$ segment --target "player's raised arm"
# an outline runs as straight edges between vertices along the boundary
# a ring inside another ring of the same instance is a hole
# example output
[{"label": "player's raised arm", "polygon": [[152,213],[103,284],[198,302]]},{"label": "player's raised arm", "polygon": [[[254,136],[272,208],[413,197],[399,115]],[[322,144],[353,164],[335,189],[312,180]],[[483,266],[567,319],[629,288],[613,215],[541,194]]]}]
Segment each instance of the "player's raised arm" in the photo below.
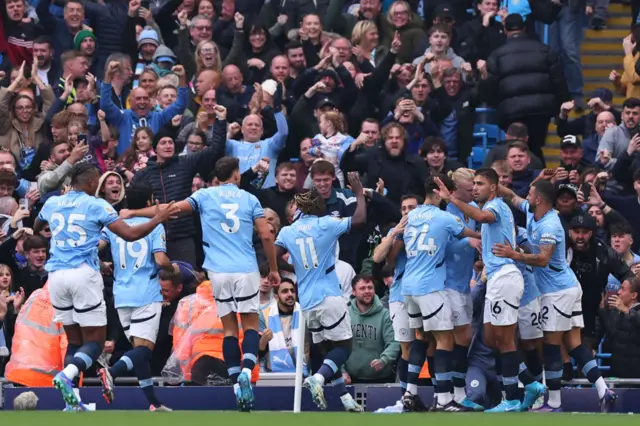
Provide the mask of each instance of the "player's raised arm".
[{"label": "player's raised arm", "polygon": [[[491,211],[487,210],[482,210],[471,205],[454,197],[444,183],[437,176],[434,180],[438,186],[439,189],[435,191],[443,200],[454,205],[466,215],[479,223],[494,223],[496,220],[495,214]],[[476,238],[477,236],[468,235]]]},{"label": "player's raised arm", "polygon": [[126,241],[132,242],[141,239],[153,231],[156,226],[166,221],[177,213],[175,205],[175,202],[161,205],[156,201],[155,214],[151,220],[142,224],[133,227],[128,225],[124,220],[120,219],[108,225],[108,229]]},{"label": "player's raised arm", "polygon": [[[141,209],[132,210],[124,209],[120,210],[120,218],[124,219],[128,219],[134,217],[140,217],[153,218],[156,214],[156,206],[152,206]],[[183,200],[178,202],[172,202],[173,204],[172,210],[173,214],[169,217],[173,219],[180,215],[193,213],[193,208],[188,200]],[[169,203],[165,204],[160,204],[160,207],[163,208],[169,206]]]},{"label": "player's raised arm", "polygon": [[408,219],[405,215],[401,220],[391,231],[387,236],[383,238],[379,245],[374,250],[372,260],[376,263],[381,263],[386,259],[391,266],[394,266],[397,255],[403,247],[404,244],[402,240],[397,239],[404,231]]},{"label": "player's raised arm", "polygon": [[499,184],[498,187],[498,196],[502,197],[508,204],[519,210],[522,210],[522,202],[526,200],[516,195],[514,191],[504,186]]},{"label": "player's raised arm", "polygon": [[171,273],[176,274],[180,272],[179,265],[172,263],[168,256],[167,256],[166,252],[157,252],[153,253],[155,264],[161,269]]},{"label": "player's raised arm", "polygon": [[270,271],[268,279],[272,286],[277,286],[280,282],[277,261],[276,248],[274,244],[275,240],[275,237],[272,233],[269,224],[266,219],[263,217],[254,220],[254,223],[262,242],[266,257],[269,264]]},{"label": "player's raised arm", "polygon": [[366,211],[367,207],[362,184],[360,178],[359,174],[356,172],[349,172],[348,177],[351,188],[355,195],[357,199],[357,204],[356,209],[351,219],[351,226],[355,227],[363,225],[366,223]]}]

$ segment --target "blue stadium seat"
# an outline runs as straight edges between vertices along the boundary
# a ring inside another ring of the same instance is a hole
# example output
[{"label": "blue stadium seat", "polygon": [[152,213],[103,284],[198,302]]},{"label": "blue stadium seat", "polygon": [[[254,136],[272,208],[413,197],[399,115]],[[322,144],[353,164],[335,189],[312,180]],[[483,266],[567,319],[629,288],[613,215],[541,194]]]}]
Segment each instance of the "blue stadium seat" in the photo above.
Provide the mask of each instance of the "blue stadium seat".
[{"label": "blue stadium seat", "polygon": [[499,140],[503,137],[503,133],[501,129],[497,125],[493,124],[475,124],[474,127],[474,133],[485,133],[487,138],[487,146],[490,148],[496,145]]}]

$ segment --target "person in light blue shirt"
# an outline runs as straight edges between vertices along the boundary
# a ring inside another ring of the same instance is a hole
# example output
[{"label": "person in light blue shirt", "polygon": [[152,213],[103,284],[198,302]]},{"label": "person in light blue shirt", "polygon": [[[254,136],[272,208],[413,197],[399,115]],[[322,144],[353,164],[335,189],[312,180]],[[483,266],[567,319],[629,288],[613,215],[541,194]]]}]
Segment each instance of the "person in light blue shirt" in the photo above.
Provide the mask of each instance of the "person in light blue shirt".
[{"label": "person in light blue shirt", "polygon": [[452,368],[451,360],[454,343],[453,334],[452,309],[445,291],[446,270],[445,261],[445,252],[451,239],[476,235],[475,232],[465,227],[460,219],[449,213],[442,211],[439,207],[442,200],[438,193],[438,183],[446,182],[450,189],[454,189],[453,181],[446,176],[430,176],[425,185],[426,196],[424,203],[409,213],[403,236],[403,242],[407,258],[402,284],[402,294],[405,298],[411,328],[416,330],[417,335],[410,349],[406,392],[403,398],[403,404],[408,411],[424,411],[425,407],[417,394],[417,385],[418,377],[426,356],[427,340],[425,332],[431,332],[436,340],[436,347],[432,371],[437,380],[434,401],[435,411],[468,411],[452,398],[453,387],[451,374]]},{"label": "person in light blue shirt", "polygon": [[320,409],[326,409],[326,402],[323,389],[324,384],[333,380],[334,386],[338,386],[343,404],[347,411],[362,411],[362,407],[356,403],[346,389],[340,368],[346,361],[351,353],[352,339],[351,323],[346,302],[342,296],[341,286],[335,270],[336,254],[336,244],[340,236],[354,227],[362,225],[366,222],[366,205],[363,188],[357,173],[351,172],[349,176],[350,184],[357,198],[357,206],[353,217],[339,218],[325,215],[324,198],[315,190],[296,195],[294,202],[301,215],[295,222],[281,230],[276,241],[277,257],[281,257],[288,253],[296,273],[300,305],[308,327],[312,334],[313,342],[319,344],[326,356],[319,370],[312,376],[306,378],[302,386],[310,390],[314,402]]},{"label": "person in light blue shirt", "polygon": [[156,214],[151,221],[132,227],[119,218],[113,207],[103,200],[94,197],[99,184],[100,175],[96,167],[89,163],[75,165],[71,173],[71,191],[66,194],[49,198],[45,203],[34,225],[34,232],[38,233],[47,222],[52,232],[50,256],[45,267],[49,272],[48,282],[51,302],[55,312],[54,321],[63,323],[68,341],[65,369],[54,377],[53,384],[61,392],[66,403],[74,408],[86,409],[74,391],[72,382],[82,370],[86,372],[102,353],[106,331],[106,308],[103,296],[103,281],[99,271],[98,248],[102,228],[105,227],[126,241],[134,241],[144,237],[173,214],[173,204],[156,208]]},{"label": "person in light blue shirt", "polygon": [[[159,224],[144,238],[131,242],[125,241],[107,228],[103,229],[100,244],[100,250],[109,245],[114,263],[114,271],[115,281],[113,287],[114,299],[120,322],[127,338],[131,341],[133,349],[127,352],[109,369],[101,368],[97,371],[103,386],[103,394],[108,403],[112,402],[114,397],[113,378],[125,375],[129,371],[134,370],[142,390],[150,405],[150,411],[172,411],[158,401],[155,395],[151,370],[151,360],[155,343],[158,333],[162,308],[162,298],[158,270],[162,269],[176,274],[180,272],[178,265],[172,264],[166,253],[166,240],[164,227]],[[148,184],[131,185],[126,192],[127,204],[130,209],[141,209],[151,206],[153,198],[153,190]],[[136,217],[124,220],[129,225],[145,224],[150,219]]]},{"label": "person in light blue shirt", "polygon": [[[520,303],[518,326],[520,338],[520,347],[523,352],[524,358],[524,364],[521,369],[525,366],[534,377],[536,381],[540,382],[542,378],[542,365],[538,350],[540,344],[540,340],[543,336],[540,312],[540,293],[537,287],[532,266],[524,264],[516,261],[516,265],[522,274],[524,282],[524,291]],[[521,227],[517,227],[516,232],[516,242],[519,250],[529,253],[534,251],[528,240],[526,229]],[[527,399],[523,402],[523,406],[529,407],[534,404]],[[528,399],[534,396],[528,395]]]},{"label": "person in light blue shirt", "polygon": [[[233,383],[238,406],[241,411],[250,411],[254,402],[254,395],[251,386],[251,373],[257,361],[259,346],[259,295],[260,275],[253,243],[253,230],[255,226],[261,239],[270,269],[268,278],[272,287],[280,283],[275,253],[274,239],[262,207],[256,197],[238,187],[241,178],[238,158],[223,157],[215,164],[214,173],[219,185],[197,191],[185,200],[177,203],[176,207],[181,214],[199,213],[201,219],[205,257],[204,267],[212,284],[218,314],[221,319],[226,336],[223,341],[223,354],[230,378]],[[236,313],[240,314],[244,335],[241,360],[238,338],[238,326]]]},{"label": "person in light blue shirt", "polygon": [[264,157],[269,158],[270,162],[269,171],[261,188],[267,188],[275,186],[275,174],[277,159],[278,155],[285,145],[288,134],[288,129],[287,120],[284,115],[280,110],[280,100],[281,96],[276,95],[274,98],[274,107],[277,130],[276,134],[269,138],[265,139],[261,139],[263,135],[263,125],[262,118],[256,114],[249,114],[243,119],[242,126],[242,132],[243,140],[238,140],[228,139],[226,146],[226,156],[237,157],[240,161],[240,172],[243,173],[256,164]]},{"label": "person in light blue shirt", "polygon": [[[531,254],[515,251],[512,247],[505,244],[496,244],[492,249],[496,256],[512,259],[533,267],[536,283],[541,294],[541,305],[540,320],[544,336],[543,352],[545,363],[545,376],[549,392],[548,402],[539,409],[547,412],[562,411],[560,391],[562,372],[562,362],[561,345],[565,347],[581,367],[584,374],[592,384],[595,384],[600,400],[601,411],[607,412],[612,409],[617,398],[604,382],[591,352],[581,341],[581,329],[583,325],[582,309],[581,305],[582,291],[576,276],[570,268],[565,257],[565,234],[559,215],[552,207],[557,194],[555,186],[547,180],[539,180],[531,186],[526,200],[516,196],[511,190],[500,187],[501,194],[511,205],[527,214],[527,238],[533,249]],[[536,382],[528,384],[523,381],[527,393],[527,386],[536,386]]]},{"label": "person in light blue shirt", "polygon": [[394,273],[389,295],[389,310],[394,331],[394,339],[401,344],[401,356],[398,362],[397,369],[399,377],[402,397],[406,391],[410,349],[414,336],[409,325],[409,318],[405,303],[405,299],[402,293],[402,280],[405,272],[406,258],[406,253],[403,248],[402,237],[407,220],[407,215],[422,203],[421,197],[409,194],[402,197],[401,202],[402,219],[388,234],[375,249],[372,258],[375,263],[381,263],[385,262],[393,268]]},{"label": "person in light blue shirt", "polygon": [[518,310],[524,287],[522,275],[512,259],[499,257],[492,253],[492,247],[496,244],[504,244],[510,247],[515,247],[515,227],[512,212],[503,200],[497,197],[498,175],[492,168],[481,168],[476,171],[473,181],[473,194],[476,202],[482,208],[477,208],[452,195],[444,184],[440,183],[439,192],[443,199],[456,207],[464,214],[481,224],[482,256],[487,278],[487,286],[485,300],[484,321],[488,330],[485,338],[488,346],[492,347],[500,353],[503,380],[506,396],[506,401],[487,411],[494,412],[519,411],[520,405],[518,379],[520,356],[516,348],[515,334],[518,318]]},{"label": "person in light blue shirt", "polygon": [[[445,253],[446,273],[445,289],[452,309],[453,334],[455,343],[453,350],[453,371],[452,380],[454,388],[454,400],[460,404],[475,411],[480,411],[484,408],[474,402],[466,396],[466,376],[468,365],[468,354],[472,336],[471,324],[473,315],[473,304],[470,292],[470,282],[474,272],[473,267],[476,255],[482,248],[480,239],[467,237],[462,239],[454,238],[448,245]],[[474,171],[466,168],[460,168],[451,174],[456,190],[452,193],[456,198],[477,208],[477,204],[473,200],[473,185]],[[476,232],[476,225],[475,220],[465,214],[453,204],[448,204],[446,210],[460,220],[466,228]]]}]

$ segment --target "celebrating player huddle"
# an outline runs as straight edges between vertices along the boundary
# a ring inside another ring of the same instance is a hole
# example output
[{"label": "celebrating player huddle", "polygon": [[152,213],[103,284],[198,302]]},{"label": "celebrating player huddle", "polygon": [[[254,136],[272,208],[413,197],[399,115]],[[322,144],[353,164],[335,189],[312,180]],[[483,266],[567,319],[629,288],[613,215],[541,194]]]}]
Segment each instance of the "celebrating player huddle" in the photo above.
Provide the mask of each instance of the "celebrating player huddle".
[{"label": "celebrating player huddle", "polygon": [[[549,412],[562,411],[560,393],[562,370],[561,344],[565,347],[597,389],[602,412],[611,411],[617,396],[608,389],[589,350],[581,343],[582,313],[580,284],[566,262],[564,233],[558,214],[552,209],[555,189],[549,181],[538,181],[532,186],[526,201],[498,184],[498,176],[493,169],[483,168],[475,171],[461,169],[453,174],[454,181],[444,176],[427,179],[424,204],[417,207],[418,196],[405,196],[402,201],[402,220],[381,243],[374,254],[374,262],[380,262],[386,257],[395,270],[390,299],[390,309],[394,330],[402,346],[402,360],[398,366],[403,391],[402,404],[405,411],[426,411],[417,393],[418,376],[426,356],[436,389],[431,411],[457,412],[485,410],[482,406],[465,397],[464,386],[467,364],[469,312],[473,309],[468,295],[474,259],[472,247],[480,248],[484,269],[482,286],[486,284],[484,310],[484,343],[496,353],[496,373],[502,380],[504,395],[502,402],[487,412],[516,412],[530,410],[537,399],[548,393],[548,401],[535,410]],[[507,202],[527,215],[526,229],[517,229]],[[542,364],[536,348],[539,338],[544,338],[543,351],[546,386],[541,383]],[[521,402],[518,392],[519,381],[525,386],[525,395]],[[475,224],[480,224],[480,241],[476,240]],[[442,202],[448,203],[446,212],[439,209]],[[518,346],[523,350],[526,358],[522,362]],[[520,337],[516,342],[516,328]]]},{"label": "celebrating player huddle", "polygon": [[[250,411],[255,402],[250,375],[257,364],[260,337],[258,333],[260,276],[253,243],[254,228],[261,239],[270,269],[268,280],[274,286],[280,283],[277,260],[287,253],[296,273],[301,309],[315,344],[323,351],[324,360],[319,370],[303,381],[319,408],[326,409],[323,386],[329,382],[338,388],[346,411],[363,411],[346,390],[340,367],[350,358],[352,339],[351,322],[335,269],[337,240],[341,235],[366,222],[364,191],[357,173],[349,173],[349,182],[358,200],[354,216],[340,219],[325,215],[324,199],[314,190],[293,197],[299,217],[273,237],[257,198],[240,188],[239,161],[225,156],[215,164],[216,185],[196,192],[184,201],[152,207],[152,188],[138,184],[127,189],[127,200],[136,217],[122,220],[108,203],[94,197],[99,179],[98,171],[86,162],[74,167],[71,192],[47,200],[34,227],[36,231],[47,221],[52,229],[51,257],[46,265],[49,274],[49,290],[56,320],[63,323],[69,344],[64,369],[52,380],[71,412],[87,410],[75,386],[78,377],[98,360],[105,342],[106,311],[97,251],[109,245],[114,261],[114,298],[120,321],[133,348],[111,367],[98,370],[107,402],[114,400],[113,378],[134,370],[151,411],[171,411],[155,397],[149,364],[160,324],[161,302],[158,269],[175,272],[180,269],[167,258],[163,223],[171,217],[197,212],[201,217],[206,270],[212,284],[217,310],[224,328],[223,353],[239,410]],[[402,391],[401,411],[427,411],[417,392],[419,375],[426,358],[435,387],[431,410],[444,412],[483,411],[485,407],[467,398],[465,387],[473,310],[470,290],[476,251],[480,251],[484,272],[479,284],[484,290],[484,343],[496,353],[496,374],[503,379],[504,399],[488,412],[513,412],[530,410],[536,401],[548,393],[548,400],[537,411],[561,411],[562,344],[582,368],[583,373],[597,389],[603,413],[611,410],[617,396],[607,388],[590,351],[581,343],[582,316],[580,283],[566,263],[564,231],[557,213],[552,209],[555,188],[545,180],[534,182],[525,201],[499,185],[495,170],[483,168],[475,172],[462,168],[451,176],[431,176],[425,183],[426,198],[406,194],[401,201],[402,220],[382,241],[373,254],[374,263],[386,262],[395,269],[390,292],[390,312],[396,340],[401,343],[402,353],[398,368]],[[526,214],[526,228],[517,228],[508,204]],[[241,347],[238,338],[240,320],[245,335]],[[538,355],[537,346],[543,338],[543,361]],[[518,395],[518,382],[524,384],[524,399]],[[541,384],[543,363],[547,385]]]}]

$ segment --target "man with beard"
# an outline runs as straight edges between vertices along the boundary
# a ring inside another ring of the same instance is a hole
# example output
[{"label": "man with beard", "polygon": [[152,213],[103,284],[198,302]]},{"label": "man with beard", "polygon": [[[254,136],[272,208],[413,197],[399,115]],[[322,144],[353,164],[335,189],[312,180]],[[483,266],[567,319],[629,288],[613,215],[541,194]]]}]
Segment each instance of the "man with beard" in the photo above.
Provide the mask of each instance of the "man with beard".
[{"label": "man with beard", "polygon": [[[555,412],[562,411],[560,390],[563,365],[561,347],[563,345],[581,368],[590,383],[596,386],[601,412],[608,412],[612,410],[617,398],[604,381],[589,347],[582,343],[581,330],[584,326],[582,303],[583,290],[575,274],[569,267],[565,251],[566,237],[558,213],[554,210],[555,188],[553,184],[545,180],[540,180],[532,185],[526,200],[519,197],[512,191],[500,187],[500,195],[514,207],[527,214],[527,238],[531,245],[533,253],[529,254],[515,251],[512,247],[501,243],[494,244],[492,251],[495,256],[514,260],[533,267],[535,280],[541,294],[541,302],[540,321],[544,335],[543,351],[545,364],[545,375],[549,393],[548,401],[536,411]],[[535,381],[528,383],[521,379],[528,394],[530,386],[546,391],[542,385]]]},{"label": "man with beard", "polygon": [[149,127],[155,135],[176,116],[183,113],[187,104],[188,88],[184,68],[180,66],[173,66],[172,71],[180,78],[180,85],[176,102],[163,111],[152,111],[152,104],[146,90],[139,87],[132,91],[130,97],[131,109],[121,110],[114,104],[111,96],[112,90],[111,80],[121,67],[119,62],[113,61],[109,63],[104,82],[101,87],[100,109],[105,112],[107,120],[110,124],[118,127],[120,135],[117,151],[118,155],[123,154],[130,145],[133,132],[136,127]]},{"label": "man with beard", "polygon": [[91,73],[95,75],[99,75],[100,71],[97,67],[98,67],[98,59],[95,54],[96,50],[96,35],[90,30],[80,30],[74,38],[74,49],[80,52],[86,56],[90,64],[90,69]]},{"label": "man with beard", "polygon": [[50,84],[50,82],[55,82],[58,77],[59,70],[58,67],[53,65],[54,50],[52,40],[46,36],[40,36],[34,40],[33,52],[38,64],[37,69],[38,75],[44,84]]},{"label": "man with beard", "polygon": [[599,342],[596,339],[595,328],[599,305],[609,279],[613,278],[621,282],[633,275],[626,263],[616,252],[603,241],[596,238],[594,234],[596,227],[595,220],[587,214],[575,216],[569,224],[570,247],[567,256],[568,262],[581,284],[583,293],[582,300],[582,307],[585,326],[582,331],[582,338],[586,345],[592,349],[596,349]]},{"label": "man with beard", "polygon": [[[300,307],[296,300],[296,288],[292,280],[282,277],[280,285],[273,289],[275,296],[271,303],[261,311],[259,330],[261,334],[260,346],[260,359],[266,359],[266,370],[271,372],[294,373],[296,368],[296,354],[300,347],[298,328],[299,324]],[[305,341],[305,356],[308,356],[308,342]],[[306,371],[306,361],[302,369]]]},{"label": "man with beard", "polygon": [[387,197],[399,206],[401,197],[405,194],[412,193],[423,197],[425,193],[424,184],[428,173],[426,163],[417,155],[406,152],[408,140],[408,134],[402,125],[398,123],[391,123],[382,128],[382,137],[383,143],[378,147],[359,153],[355,150],[348,149],[342,157],[340,167],[344,172],[357,171],[362,175],[366,174],[365,188],[375,188],[380,178],[384,181],[387,192]]},{"label": "man with beard", "polygon": [[349,312],[354,343],[354,349],[345,364],[345,371],[343,377],[346,383],[389,383],[395,381],[394,365],[400,351],[400,344],[395,341],[392,323],[389,312],[382,304],[375,292],[374,280],[372,276],[366,275],[357,275],[351,282],[354,299],[350,303]]},{"label": "man with beard", "polygon": [[638,128],[640,121],[640,99],[631,97],[623,101],[622,122],[619,126],[615,126],[607,129],[604,133],[598,147],[598,152],[596,155],[596,164],[600,165],[607,170],[611,170],[614,166],[617,160],[627,149],[632,137],[638,133]]},{"label": "man with beard", "polygon": [[[279,216],[281,223],[287,223],[286,210],[286,206],[290,203],[297,191],[295,187],[296,181],[296,171],[293,163],[287,162],[279,164],[276,169],[276,185],[266,189],[258,189],[250,183],[258,178],[259,174],[254,170],[255,166],[242,174],[241,188],[255,195],[263,206],[274,210]],[[263,158],[261,163],[269,164],[269,159]]]},{"label": "man with beard", "polygon": [[60,190],[70,183],[70,176],[73,165],[82,159],[88,151],[88,145],[84,144],[78,144],[70,151],[70,143],[66,141],[55,141],[52,146],[49,161],[56,165],[55,169],[43,172],[38,177],[38,188],[42,197],[51,191]]},{"label": "man with beard", "polygon": [[292,41],[284,46],[286,56],[289,62],[289,77],[292,79],[297,80],[299,76],[303,73],[307,66],[306,61],[303,50],[302,44],[298,41]]}]

